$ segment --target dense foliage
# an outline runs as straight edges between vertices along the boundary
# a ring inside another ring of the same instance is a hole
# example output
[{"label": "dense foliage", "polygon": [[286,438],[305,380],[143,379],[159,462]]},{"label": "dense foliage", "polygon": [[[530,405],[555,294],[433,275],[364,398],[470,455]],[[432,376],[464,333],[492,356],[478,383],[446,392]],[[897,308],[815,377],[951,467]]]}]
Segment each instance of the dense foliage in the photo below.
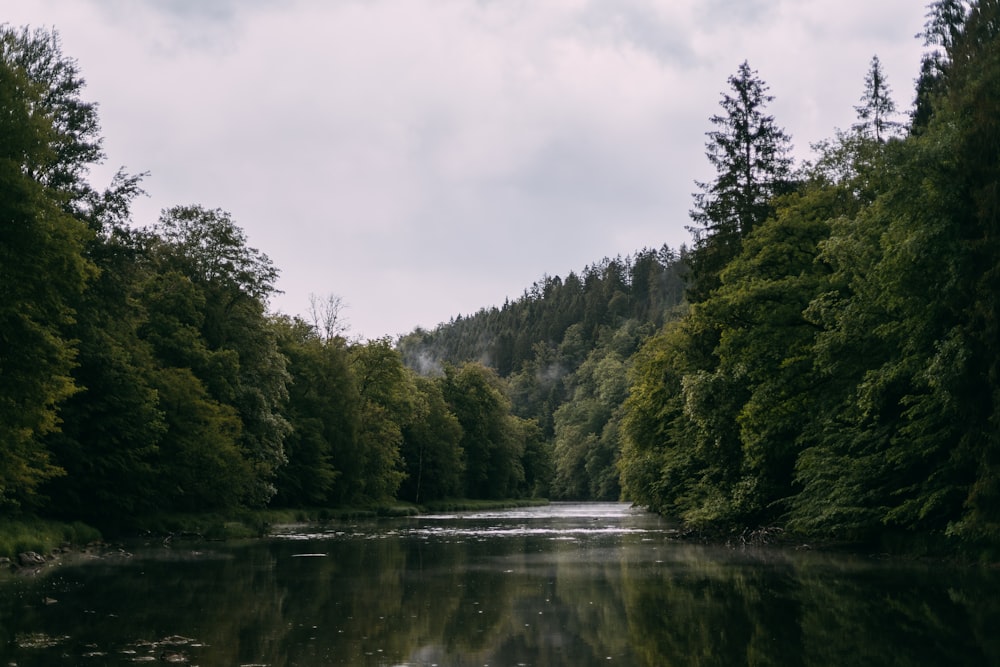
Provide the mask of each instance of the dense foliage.
[{"label": "dense foliage", "polygon": [[131,221],[130,205],[143,177],[122,172],[102,191],[88,183],[88,168],[104,159],[95,107],[81,98],[83,81],[53,32],[0,30],[0,452],[0,509],[113,524],[146,512],[281,506],[328,506],[465,497],[490,499],[529,495],[573,499],[629,499],[698,527],[753,528],[779,525],[804,534],[854,539],[917,535],[972,549],[1000,545],[1000,20],[1000,0],[940,0],[931,5],[912,114],[902,122],[877,56],[862,80],[856,125],[815,146],[814,158],[796,167],[788,157],[789,138],[768,113],[768,87],[747,62],[737,67],[707,135],[707,154],[717,177],[698,185],[692,216],[693,247],[651,249],[597,263],[563,278],[545,276],[516,300],[392,340],[351,341],[339,325],[335,296],[307,320],[267,312],[278,271],[225,212],[194,205],[173,207],[147,228]]},{"label": "dense foliage", "polygon": [[526,490],[552,498],[617,500],[620,496],[618,465],[620,442],[618,426],[627,390],[626,370],[639,343],[676,315],[683,300],[686,250],[674,251],[665,246],[656,251],[646,249],[626,258],[605,259],[584,269],[580,275],[571,271],[565,279],[549,276],[536,283],[517,300],[464,317],[459,317],[430,331],[418,330],[402,338],[397,346],[408,366],[429,377],[448,373],[448,365],[474,362],[489,365],[504,382],[514,416],[535,422],[540,443],[530,454],[540,472]]},{"label": "dense foliage", "polygon": [[548,460],[535,423],[512,415],[506,385],[484,365],[456,364],[446,376],[429,381],[407,369],[391,340],[347,341],[337,324],[335,310],[316,311],[313,324],[267,312],[278,271],[265,254],[249,246],[243,232],[227,212],[193,205],[170,207],[153,226],[139,227],[131,221],[130,202],[140,191],[141,177],[120,172],[105,190],[95,190],[87,179],[88,169],[104,159],[95,106],[82,100],[83,81],[73,60],[63,55],[56,33],[3,27],[0,35],[0,290],[0,510],[6,515],[33,513],[117,527],[151,512],[221,511],[270,505],[325,507],[382,503],[398,497],[422,502],[448,497],[492,498],[525,495],[546,484]]},{"label": "dense foliage", "polygon": [[[717,273],[718,284],[681,319],[647,342],[634,363],[633,383],[624,421],[623,484],[630,497],[696,525],[758,525],[778,522],[807,533],[862,539],[901,533],[996,545],[1000,535],[998,459],[1000,411],[998,240],[1000,164],[1000,2],[941,2],[933,6],[927,33],[940,48],[927,57],[912,129],[905,137],[894,122],[878,60],[872,60],[855,127],[818,147],[817,160],[804,167],[794,192],[771,199],[772,212],[753,229],[740,235],[739,250]],[[710,230],[694,253],[707,252],[718,237]]]}]

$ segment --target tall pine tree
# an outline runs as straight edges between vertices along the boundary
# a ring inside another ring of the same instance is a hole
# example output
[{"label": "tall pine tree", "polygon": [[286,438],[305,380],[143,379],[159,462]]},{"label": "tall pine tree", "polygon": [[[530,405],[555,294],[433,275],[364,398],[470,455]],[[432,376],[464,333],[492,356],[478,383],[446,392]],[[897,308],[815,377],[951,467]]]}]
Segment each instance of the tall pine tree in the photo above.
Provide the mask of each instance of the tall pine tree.
[{"label": "tall pine tree", "polygon": [[701,191],[694,195],[695,206],[691,213],[694,225],[688,228],[694,235],[695,247],[691,257],[691,272],[688,296],[694,302],[703,301],[719,283],[719,273],[740,250],[742,239],[770,214],[772,197],[788,190],[791,169],[790,138],[764,110],[774,97],[767,94],[768,87],[745,60],[728,80],[732,93],[724,93],[720,105],[725,113],[712,116],[711,121],[717,129],[708,132],[707,157],[716,170],[716,178],[710,183],[696,182]]},{"label": "tall pine tree", "polygon": [[872,58],[869,70],[865,78],[865,88],[859,103],[855,108],[859,121],[853,128],[865,136],[873,139],[878,143],[882,143],[898,134],[901,127],[899,123],[893,120],[896,110],[887,78],[877,55]]}]

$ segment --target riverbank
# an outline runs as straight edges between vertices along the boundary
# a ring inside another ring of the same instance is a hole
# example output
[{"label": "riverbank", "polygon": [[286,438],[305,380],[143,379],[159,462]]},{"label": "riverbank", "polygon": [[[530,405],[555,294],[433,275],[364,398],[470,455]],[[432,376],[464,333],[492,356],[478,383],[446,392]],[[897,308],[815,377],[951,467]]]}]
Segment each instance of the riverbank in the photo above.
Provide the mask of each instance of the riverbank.
[{"label": "riverbank", "polygon": [[[263,536],[275,525],[295,523],[323,523],[337,521],[413,516],[427,513],[477,511],[547,505],[550,501],[543,499],[472,500],[467,499],[450,499],[419,505],[410,503],[396,502],[357,507],[242,510],[226,513],[160,514],[134,518],[127,524],[106,527],[102,530],[78,521],[63,522],[33,517],[0,518],[0,568],[11,569],[42,565],[64,559],[67,555],[95,549],[105,541],[125,538],[146,537],[168,540],[190,538],[214,540],[243,539]],[[41,561],[32,556],[22,558],[22,554],[35,554]]]},{"label": "riverbank", "polygon": [[30,555],[24,560],[35,560],[37,565],[53,559],[66,552],[83,549],[89,544],[100,542],[102,538],[101,532],[95,528],[81,522],[61,522],[30,517],[16,519],[6,518],[0,519],[0,567],[23,567],[21,554],[32,554],[44,560],[40,562]]}]

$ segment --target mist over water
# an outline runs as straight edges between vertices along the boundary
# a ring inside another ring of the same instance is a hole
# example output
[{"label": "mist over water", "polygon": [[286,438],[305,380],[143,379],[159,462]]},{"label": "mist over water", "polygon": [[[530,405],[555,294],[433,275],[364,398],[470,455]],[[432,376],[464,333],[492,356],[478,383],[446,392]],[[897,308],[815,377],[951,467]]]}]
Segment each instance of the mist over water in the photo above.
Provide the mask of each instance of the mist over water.
[{"label": "mist over water", "polygon": [[555,665],[927,665],[1000,664],[1000,574],[990,570],[780,549],[733,549],[680,542],[670,522],[620,503],[560,503],[530,509],[427,515],[413,518],[279,527],[270,538],[245,542],[127,545],[127,554],[57,568],[40,578],[0,578],[0,665],[120,665],[163,661],[204,665],[542,666]]}]

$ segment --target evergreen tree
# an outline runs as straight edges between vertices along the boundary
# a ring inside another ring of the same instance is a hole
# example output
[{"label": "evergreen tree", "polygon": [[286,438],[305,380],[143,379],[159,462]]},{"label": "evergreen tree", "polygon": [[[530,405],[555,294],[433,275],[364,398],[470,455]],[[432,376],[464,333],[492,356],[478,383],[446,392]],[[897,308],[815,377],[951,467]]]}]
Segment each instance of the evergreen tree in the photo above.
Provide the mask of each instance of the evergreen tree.
[{"label": "evergreen tree", "polygon": [[859,121],[854,127],[855,130],[874,139],[878,144],[898,135],[901,128],[900,124],[892,119],[896,112],[895,104],[891,96],[891,90],[877,55],[872,58],[870,68],[865,78],[865,88],[860,100],[861,104],[855,107]]},{"label": "evergreen tree", "polygon": [[743,238],[772,212],[771,201],[774,196],[788,190],[791,166],[790,139],[765,111],[773,96],[767,94],[768,87],[745,61],[728,80],[732,92],[723,94],[720,104],[725,113],[712,116],[711,121],[718,129],[708,132],[707,157],[716,170],[716,178],[710,183],[697,182],[700,191],[694,195],[695,206],[690,215],[695,224],[688,229],[694,234],[695,246],[690,258],[691,272],[688,296],[694,302],[703,300],[719,283],[719,275],[726,263],[738,253]]},{"label": "evergreen tree", "polygon": [[[946,256],[948,269],[939,298],[948,313],[961,323],[937,339],[927,380],[939,392],[932,410],[942,403],[956,413],[955,423],[964,425],[954,458],[975,467],[974,481],[967,491],[962,518],[950,526],[951,532],[968,540],[982,540],[996,547],[1000,542],[1000,407],[1000,281],[1000,127],[996,121],[1000,116],[1000,1],[982,0],[972,3],[963,28],[949,52],[952,65],[947,75],[947,93],[938,112],[941,121],[930,125],[927,138],[932,147],[951,147],[952,168],[945,167],[946,160],[931,162],[942,198],[934,201],[950,224],[940,231],[943,243],[927,249]],[[917,239],[929,238],[914,230]]]},{"label": "evergreen tree", "polygon": [[923,56],[916,89],[916,98],[911,120],[911,131],[915,134],[919,134],[927,128],[940,97],[944,92],[945,79],[950,65],[950,51],[962,32],[969,9],[969,3],[965,0],[937,0],[930,5],[924,29],[920,34],[929,50]]},{"label": "evergreen tree", "polygon": [[891,529],[999,543],[997,407],[998,305],[997,184],[999,180],[996,119],[1000,113],[999,2],[973,3],[966,14],[962,3],[937,3],[936,10],[954,9],[951,21],[964,17],[941,34],[946,45],[940,84],[927,125],[890,155],[890,165],[875,200],[861,210],[855,220],[836,220],[822,254],[834,270],[830,280],[837,289],[815,300],[809,311],[823,327],[816,344],[817,371],[834,382],[824,396],[838,397],[815,412],[821,416],[797,467],[801,492],[793,504],[793,526],[855,536],[874,536]]}]

